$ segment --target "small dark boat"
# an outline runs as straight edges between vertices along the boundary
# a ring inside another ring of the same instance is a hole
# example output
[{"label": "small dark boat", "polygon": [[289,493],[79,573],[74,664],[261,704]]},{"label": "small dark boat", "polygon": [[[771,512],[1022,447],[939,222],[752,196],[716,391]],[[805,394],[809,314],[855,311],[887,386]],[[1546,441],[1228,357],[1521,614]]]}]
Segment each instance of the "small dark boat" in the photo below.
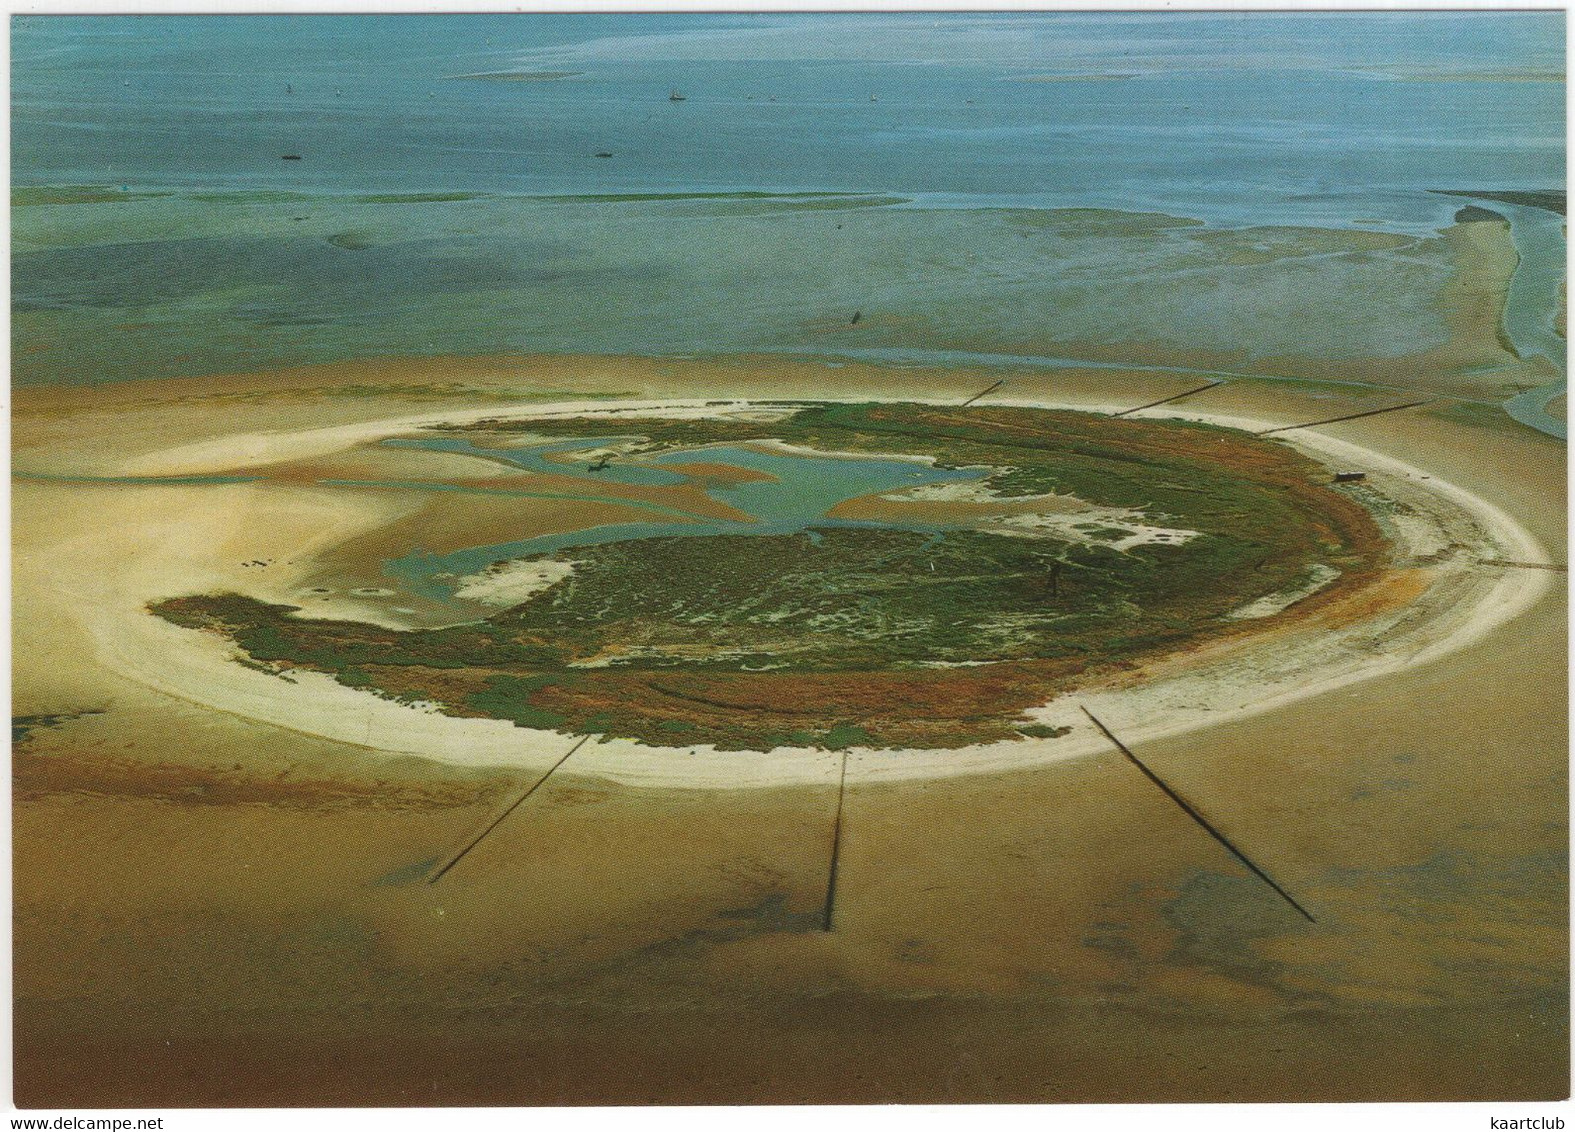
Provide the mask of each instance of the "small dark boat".
[{"label": "small dark boat", "polygon": [[669,97],[669,101],[676,102],[686,101],[686,97],[675,88],[671,90]]},{"label": "small dark boat", "polygon": [[603,159],[610,158],[614,156],[612,152],[604,151],[595,153],[594,157]]},{"label": "small dark boat", "polygon": [[1366,479],[1366,473],[1357,471],[1337,471],[1334,477],[1334,483],[1346,483],[1361,482]]},{"label": "small dark boat", "polygon": [[290,154],[282,155],[282,160],[289,161],[299,161],[303,159],[300,155]]}]

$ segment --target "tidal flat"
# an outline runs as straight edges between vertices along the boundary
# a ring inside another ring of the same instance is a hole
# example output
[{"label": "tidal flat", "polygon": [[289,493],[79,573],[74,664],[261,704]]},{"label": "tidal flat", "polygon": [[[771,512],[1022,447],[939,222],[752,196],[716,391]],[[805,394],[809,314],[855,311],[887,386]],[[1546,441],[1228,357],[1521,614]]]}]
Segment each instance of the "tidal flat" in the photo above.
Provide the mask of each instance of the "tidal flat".
[{"label": "tidal flat", "polygon": [[[104,380],[221,373],[243,358],[248,368],[418,353],[737,353],[949,350],[1279,371],[1253,359],[1276,359],[1299,377],[1319,359],[1390,358],[1441,349],[1450,341],[1433,314],[1440,302],[1456,303],[1455,236],[1281,226],[1213,227],[1188,217],[1101,209],[950,209],[870,195],[663,198],[486,196],[440,201],[323,195],[297,199],[183,193],[106,203],[89,196],[15,206],[15,317],[35,349],[20,372],[25,381]],[[1273,316],[1294,294],[1305,318],[1293,325]],[[1512,366],[1514,357],[1498,350],[1469,361]],[[1367,317],[1374,304],[1389,313],[1382,325]]]},{"label": "tidal flat", "polygon": [[[353,491],[288,477],[239,485],[18,484],[19,649],[36,658],[19,684],[19,709],[107,708],[34,731],[18,750],[19,1100],[151,1103],[554,1103],[596,1100],[1089,1100],[1128,1097],[1135,1073],[1150,1100],[1543,1096],[1559,1091],[1561,906],[1559,770],[1563,590],[1548,574],[1450,563],[1404,565],[1440,585],[1541,581],[1513,615],[1431,661],[1170,736],[1144,739],[1130,690],[1085,701],[1275,868],[1319,919],[1309,926],[1242,875],[1091,732],[1013,742],[960,777],[935,765],[913,776],[856,750],[849,758],[835,932],[820,930],[839,753],[806,751],[788,775],[772,759],[721,790],[628,778],[637,750],[592,744],[436,885],[421,877],[561,754],[561,746],[478,764],[414,754],[455,719],[324,728],[242,699],[215,713],[192,685],[167,684],[177,653],[144,670],[113,625],[150,623],[148,600],[221,589],[284,603],[317,571],[310,558],[420,511],[431,495],[412,490]],[[1331,426],[1368,451],[1388,450],[1515,516],[1538,545],[1561,545],[1562,445],[1523,427],[1418,411]],[[650,362],[408,363],[400,378],[422,388],[440,374],[467,387],[516,383],[625,390],[649,379],[667,391],[878,400],[894,381],[913,393],[914,372],[801,363]],[[175,382],[142,385],[114,409],[132,465],[145,472],[191,466],[200,449],[213,469],[248,460],[247,417],[270,423],[278,403],[234,401],[237,379],[213,389],[222,425]],[[1353,405],[1241,381],[1212,410],[1237,422],[1292,423]],[[81,392],[23,393],[19,450],[75,458],[59,440]],[[1078,381],[1048,374],[1068,403],[1140,404],[1176,391],[1168,378],[1104,373]],[[378,419],[405,408],[396,392],[371,400],[314,397],[301,443],[326,426]],[[984,388],[991,374],[936,371],[919,388],[956,402]],[[1421,901],[1471,928],[1444,938],[1410,912]],[[894,1051],[856,1066],[822,1051],[848,1041]],[[307,387],[369,380],[354,367],[289,377]],[[595,1048],[621,1069],[584,1083],[581,1054]],[[1487,702],[1505,723],[1496,747],[1472,723]],[[229,664],[299,706],[301,687]],[[647,1043],[627,1012],[665,1019],[660,1043]],[[426,1046],[421,1085],[390,1068]],[[382,600],[338,594],[343,616]],[[497,402],[482,397],[472,419],[496,418]],[[1383,1049],[1380,1073],[1351,1059]],[[247,962],[211,964],[214,944]],[[1177,661],[1181,679],[1207,655]]]}]

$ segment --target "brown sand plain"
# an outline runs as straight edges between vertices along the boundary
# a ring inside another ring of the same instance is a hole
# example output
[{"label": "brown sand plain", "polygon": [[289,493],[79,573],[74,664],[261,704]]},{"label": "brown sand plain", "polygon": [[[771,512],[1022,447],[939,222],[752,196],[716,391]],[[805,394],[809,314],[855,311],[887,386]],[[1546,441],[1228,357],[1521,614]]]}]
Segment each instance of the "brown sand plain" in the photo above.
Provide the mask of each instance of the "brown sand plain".
[{"label": "brown sand plain", "polygon": [[[1567,1093],[1565,590],[1557,574],[1520,616],[1424,664],[1135,746],[1319,917],[1301,921],[1109,749],[1020,769],[959,776],[870,777],[851,759],[833,932],[821,932],[838,760],[818,754],[819,783],[729,790],[636,786],[562,772],[436,885],[420,877],[533,775],[522,768],[409,758],[378,742],[332,740],[173,697],[125,674],[97,625],[162,595],[230,587],[286,601],[338,547],[370,570],[395,523],[420,524],[431,495],[412,490],[345,493],[297,481],[200,487],[22,481],[14,487],[16,715],[87,713],[34,731],[15,751],[16,1102],[26,1106],[138,1105],[1551,1098]],[[290,434],[410,415],[430,420],[518,396],[952,397],[979,391],[999,374],[744,360],[445,359],[334,367],[274,377],[18,394],[15,431],[18,470],[72,475],[162,471],[172,449],[193,469],[249,434],[252,467],[346,451],[344,434],[302,451]],[[1563,563],[1564,447],[1481,407],[1446,404],[1329,426],[1326,431],[1458,484],[1511,515]],[[1217,412],[1289,425],[1370,406],[1367,392],[1240,381],[1199,396]],[[1172,376],[1104,370],[1013,377],[1013,398],[1124,409],[1186,388]],[[452,523],[509,523],[508,505],[488,498]]]}]

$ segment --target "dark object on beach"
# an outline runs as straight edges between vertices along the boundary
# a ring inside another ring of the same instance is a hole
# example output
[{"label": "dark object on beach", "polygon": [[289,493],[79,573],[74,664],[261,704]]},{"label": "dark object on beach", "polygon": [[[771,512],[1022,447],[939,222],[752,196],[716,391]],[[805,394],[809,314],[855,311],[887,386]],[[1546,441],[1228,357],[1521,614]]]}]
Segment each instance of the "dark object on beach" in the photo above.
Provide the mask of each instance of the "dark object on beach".
[{"label": "dark object on beach", "polygon": [[1345,483],[1360,482],[1365,480],[1367,473],[1354,471],[1346,471],[1344,472],[1336,472],[1334,478],[1335,483]]},{"label": "dark object on beach", "polygon": [[669,97],[669,101],[674,102],[680,102],[686,100],[686,96],[683,95],[675,88],[671,90]]},{"label": "dark object on beach", "polygon": [[857,325],[861,319],[861,311],[855,311],[850,323],[850,325]]},{"label": "dark object on beach", "polygon": [[995,382],[985,389],[973,395],[963,402],[959,407],[968,407],[986,395],[1000,388],[1006,383],[1004,379]]},{"label": "dark object on beach", "polygon": [[610,158],[614,156],[612,152],[604,151],[595,153],[594,157],[603,159]]},{"label": "dark object on beach", "polygon": [[603,454],[598,461],[588,466],[588,470],[592,472],[598,472],[606,469],[609,464],[609,457]]},{"label": "dark object on beach", "polygon": [[1111,414],[1115,417],[1122,417],[1133,414],[1146,409],[1153,408],[1204,392],[1223,384],[1223,380],[1214,380],[1202,386],[1140,405],[1136,407]]},{"label": "dark object on beach", "polygon": [[289,161],[299,161],[303,159],[300,155],[290,154],[282,155],[282,160]]}]

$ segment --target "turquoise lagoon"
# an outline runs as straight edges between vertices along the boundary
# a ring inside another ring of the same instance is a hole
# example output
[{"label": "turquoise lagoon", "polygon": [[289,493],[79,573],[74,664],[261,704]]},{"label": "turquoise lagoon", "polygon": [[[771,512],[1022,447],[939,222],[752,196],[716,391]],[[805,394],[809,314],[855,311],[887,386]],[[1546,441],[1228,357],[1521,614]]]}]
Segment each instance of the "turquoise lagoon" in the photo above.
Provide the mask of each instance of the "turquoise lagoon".
[{"label": "turquoise lagoon", "polygon": [[[978,480],[991,472],[985,468],[944,468],[925,461],[778,451],[754,447],[723,445],[669,451],[631,461],[619,459],[592,473],[589,459],[572,459],[575,452],[589,452],[626,437],[580,438],[504,448],[481,448],[462,438],[426,437],[385,442],[394,445],[498,460],[522,470],[571,476],[585,483],[584,494],[572,498],[625,500],[597,492],[596,485],[606,480],[637,485],[700,483],[708,495],[750,516],[750,521],[718,520],[674,511],[666,521],[600,524],[575,531],[465,549],[441,556],[418,550],[385,564],[385,573],[422,598],[442,600],[452,595],[457,580],[497,562],[553,551],[640,538],[805,534],[814,540],[820,528],[892,526],[938,533],[948,528],[934,523],[896,524],[831,519],[826,516],[840,502],[863,496],[932,484]],[[721,464],[761,473],[763,477],[730,484],[707,482],[685,472],[662,467],[693,462]]]}]

